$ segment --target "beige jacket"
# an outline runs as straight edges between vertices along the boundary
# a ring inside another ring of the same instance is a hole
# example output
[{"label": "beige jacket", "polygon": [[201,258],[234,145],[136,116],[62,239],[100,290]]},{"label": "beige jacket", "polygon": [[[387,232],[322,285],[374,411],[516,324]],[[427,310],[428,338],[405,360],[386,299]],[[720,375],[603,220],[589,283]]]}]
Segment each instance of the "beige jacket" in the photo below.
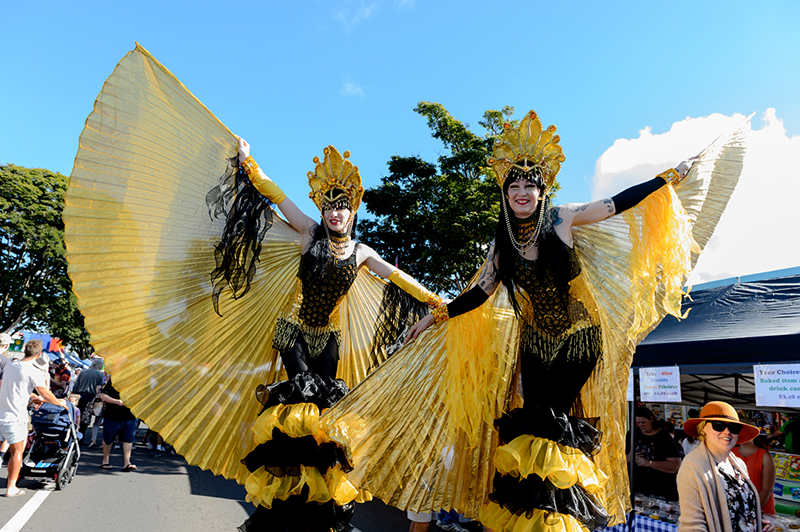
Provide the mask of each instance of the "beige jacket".
[{"label": "beige jacket", "polygon": [[[704,443],[694,448],[683,460],[677,476],[677,480],[681,513],[677,532],[733,532],[723,482],[716,469],[716,463]],[[758,493],[750,480],[744,463],[731,453],[728,458],[746,480],[755,497],[757,508],[757,532],[762,530],[760,503]]]}]

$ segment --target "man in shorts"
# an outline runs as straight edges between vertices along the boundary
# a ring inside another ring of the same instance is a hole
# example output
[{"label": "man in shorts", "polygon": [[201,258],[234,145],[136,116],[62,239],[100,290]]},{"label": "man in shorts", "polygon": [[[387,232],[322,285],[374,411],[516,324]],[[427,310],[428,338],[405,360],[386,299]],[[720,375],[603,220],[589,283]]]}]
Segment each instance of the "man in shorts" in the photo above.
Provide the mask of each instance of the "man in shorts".
[{"label": "man in shorts", "polygon": [[[46,374],[49,362],[47,355],[42,353],[42,340],[31,340],[23,348],[24,359],[10,362],[6,365],[0,389],[0,440],[7,441],[10,445],[11,456],[9,460],[6,497],[22,496],[24,492],[16,487],[28,431],[28,414],[27,409],[29,401],[40,402],[44,401],[67,408],[65,401],[54,396],[47,387]],[[39,396],[32,394],[35,389]]]}]

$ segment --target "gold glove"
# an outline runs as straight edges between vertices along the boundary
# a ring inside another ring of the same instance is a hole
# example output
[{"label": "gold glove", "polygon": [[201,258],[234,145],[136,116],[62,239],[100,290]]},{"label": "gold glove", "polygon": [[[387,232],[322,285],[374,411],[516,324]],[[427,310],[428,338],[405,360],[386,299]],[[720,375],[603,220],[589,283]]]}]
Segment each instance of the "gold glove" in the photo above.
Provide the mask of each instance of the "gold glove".
[{"label": "gold glove", "polygon": [[287,198],[280,188],[262,172],[258,171],[259,166],[251,156],[240,163],[254,187],[264,196],[277,205]]},{"label": "gold glove", "polygon": [[389,280],[406,292],[419,301],[427,304],[429,308],[433,309],[439,307],[442,302],[440,297],[426,289],[410,276],[396,268],[389,277]]}]

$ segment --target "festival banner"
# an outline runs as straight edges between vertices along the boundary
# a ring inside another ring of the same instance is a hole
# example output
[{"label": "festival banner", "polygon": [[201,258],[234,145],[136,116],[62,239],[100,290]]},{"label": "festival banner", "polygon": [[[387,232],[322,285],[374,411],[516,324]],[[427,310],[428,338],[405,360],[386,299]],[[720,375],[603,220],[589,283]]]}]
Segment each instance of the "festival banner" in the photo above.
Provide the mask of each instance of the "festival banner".
[{"label": "festival banner", "polygon": [[756,397],[756,405],[760,407],[800,407],[800,364],[775,364],[771,365],[754,365],[754,374]]},{"label": "festival banner", "polygon": [[640,368],[640,400],[643,402],[654,402],[658,403],[681,402],[680,377],[679,366],[670,366],[668,367],[662,367]]}]

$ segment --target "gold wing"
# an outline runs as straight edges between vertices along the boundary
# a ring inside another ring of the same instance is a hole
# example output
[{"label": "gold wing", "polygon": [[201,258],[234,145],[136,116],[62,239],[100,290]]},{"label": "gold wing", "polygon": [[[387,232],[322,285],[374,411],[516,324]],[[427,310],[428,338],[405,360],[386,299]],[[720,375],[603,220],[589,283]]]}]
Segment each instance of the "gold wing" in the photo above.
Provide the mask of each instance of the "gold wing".
[{"label": "gold wing", "polygon": [[[221,318],[212,309],[210,273],[215,267],[214,246],[221,236],[225,220],[212,220],[204,199],[226,169],[226,159],[237,154],[238,139],[160,63],[138,45],[121,60],[98,96],[81,137],[67,194],[64,218],[69,273],[96,352],[103,358],[126,405],[191,463],[242,483],[247,472],[239,461],[254,446],[251,426],[261,408],[253,396],[257,385],[279,381],[283,372],[278,353],[271,348],[276,318],[293,293],[301,249],[301,236],[276,214],[264,240],[256,274],[247,295],[234,301],[226,289],[220,299]],[[352,387],[370,370],[369,349],[384,282],[362,271],[342,308],[343,342],[339,375]]]},{"label": "gold wing", "polygon": [[[655,320],[635,332],[629,330],[634,323],[637,306],[649,304],[631,296],[631,288],[637,273],[631,258],[632,245],[630,237],[631,220],[619,215],[599,223],[575,228],[573,233],[576,248],[581,258],[583,270],[600,312],[604,337],[604,359],[580,393],[586,417],[600,416],[604,445],[594,460],[610,478],[605,488],[604,498],[608,512],[621,522],[630,510],[629,485],[625,458],[626,410],[626,393],[629,371],[636,345],[659,323],[666,313],[663,302],[665,294],[663,284],[657,287],[655,295]],[[697,245],[691,253],[691,271],[713,232],[738,182],[744,160],[746,136],[749,130],[749,120],[735,131],[720,138],[703,151],[686,178],[673,188],[687,216],[692,238]],[[636,224],[641,225],[644,212],[652,207],[652,198],[648,199],[631,211]],[[685,276],[681,281],[681,287],[686,281]]]}]

